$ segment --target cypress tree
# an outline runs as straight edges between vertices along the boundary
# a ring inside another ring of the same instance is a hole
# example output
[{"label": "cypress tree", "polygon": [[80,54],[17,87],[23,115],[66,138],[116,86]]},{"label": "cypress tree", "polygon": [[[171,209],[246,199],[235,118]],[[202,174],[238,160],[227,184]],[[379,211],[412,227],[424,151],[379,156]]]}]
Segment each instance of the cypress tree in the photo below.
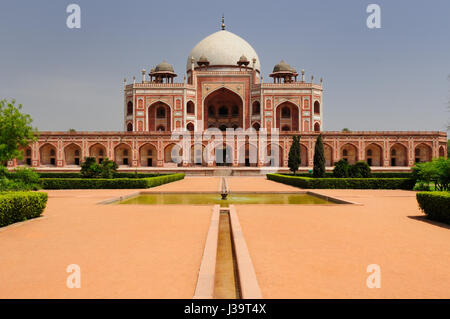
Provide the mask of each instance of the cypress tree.
[{"label": "cypress tree", "polygon": [[300,165],[300,136],[293,136],[292,143],[289,151],[288,160],[288,166],[293,173],[295,175]]},{"label": "cypress tree", "polygon": [[325,163],[324,150],[321,133],[316,140],[316,141],[314,153],[314,162],[313,173],[313,177],[320,178],[324,177],[325,175]]}]

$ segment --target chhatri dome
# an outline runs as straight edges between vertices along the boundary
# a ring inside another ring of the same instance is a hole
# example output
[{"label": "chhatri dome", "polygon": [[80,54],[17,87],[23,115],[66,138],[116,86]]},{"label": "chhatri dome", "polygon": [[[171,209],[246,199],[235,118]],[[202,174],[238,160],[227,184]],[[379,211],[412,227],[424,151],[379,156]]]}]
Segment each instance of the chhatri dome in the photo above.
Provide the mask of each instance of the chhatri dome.
[{"label": "chhatri dome", "polygon": [[250,67],[252,67],[252,62],[253,58],[256,58],[255,68],[260,72],[260,62],[257,53],[249,43],[237,35],[226,30],[222,18],[222,30],[218,31],[208,36],[202,40],[193,48],[188,57],[186,65],[186,71],[191,70],[191,58],[193,57],[196,63],[202,56],[206,57],[209,62],[209,66],[237,66],[237,62],[241,56],[245,56],[250,62]]}]

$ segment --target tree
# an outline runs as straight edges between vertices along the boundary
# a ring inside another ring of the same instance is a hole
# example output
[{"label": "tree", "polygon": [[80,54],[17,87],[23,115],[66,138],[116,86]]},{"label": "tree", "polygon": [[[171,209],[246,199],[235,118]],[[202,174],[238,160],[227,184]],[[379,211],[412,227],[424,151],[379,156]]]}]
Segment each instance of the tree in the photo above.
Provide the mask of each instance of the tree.
[{"label": "tree", "polygon": [[343,127],[342,132],[350,132],[352,131],[348,128],[344,128]]},{"label": "tree", "polygon": [[102,172],[102,168],[101,167],[96,161],[95,157],[86,157],[84,162],[81,164],[81,168],[80,172],[83,178],[95,178],[99,177]]},{"label": "tree", "polygon": [[30,115],[21,113],[22,105],[15,106],[15,101],[14,99],[9,102],[5,99],[0,101],[0,165],[5,164],[10,160],[15,158],[19,159],[23,159],[23,152],[20,148],[28,145],[33,141],[37,140],[37,129],[31,126],[32,120]]},{"label": "tree", "polygon": [[116,173],[118,166],[115,162],[107,158],[103,160],[100,166],[101,168],[101,177],[110,179],[114,177],[114,173]]},{"label": "tree", "polygon": [[316,141],[314,153],[314,162],[313,173],[313,177],[320,178],[325,176],[325,163],[324,148],[322,140],[322,136],[320,133]]},{"label": "tree", "polygon": [[349,166],[348,162],[342,159],[335,163],[335,166],[333,170],[333,176],[337,178],[345,178],[349,177]]},{"label": "tree", "polygon": [[371,170],[369,164],[364,161],[359,161],[349,167],[349,173],[350,177],[355,178],[369,178],[371,174]]},{"label": "tree", "polygon": [[444,191],[449,189],[450,181],[450,159],[440,158],[438,159],[434,159],[430,162],[418,163],[412,168],[414,176],[418,181],[428,183],[433,182],[436,190]]},{"label": "tree", "polygon": [[300,147],[300,136],[296,136],[294,135],[293,137],[291,146],[289,151],[288,160],[288,166],[293,173],[295,175],[300,165],[301,160]]}]

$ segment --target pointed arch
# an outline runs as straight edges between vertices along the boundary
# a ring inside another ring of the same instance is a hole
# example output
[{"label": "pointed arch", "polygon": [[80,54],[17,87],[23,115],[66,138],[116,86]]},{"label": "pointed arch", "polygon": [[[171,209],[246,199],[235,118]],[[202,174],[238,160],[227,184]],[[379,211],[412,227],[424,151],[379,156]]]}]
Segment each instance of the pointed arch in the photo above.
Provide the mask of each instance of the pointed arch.
[{"label": "pointed arch", "polygon": [[23,158],[21,159],[17,159],[17,165],[22,166],[32,166],[32,150],[30,146],[25,146],[27,147],[22,147],[18,148],[23,152]]},{"label": "pointed arch", "polygon": [[277,167],[283,167],[284,165],[283,147],[280,145],[275,143],[271,143],[267,145],[266,153],[267,155],[267,159],[265,159],[265,164],[266,166]]},{"label": "pointed arch", "polygon": [[445,159],[445,151],[444,146],[441,145],[439,148],[439,157],[444,157]]},{"label": "pointed arch", "polygon": [[158,100],[149,105],[147,109],[147,115],[148,131],[153,132],[160,130],[161,131],[172,131],[172,108],[168,103]]},{"label": "pointed arch", "polygon": [[199,143],[195,143],[191,145],[191,149],[190,160],[191,164],[196,165],[200,165],[204,166],[207,164],[205,158],[204,160],[205,147],[203,144]]},{"label": "pointed arch", "polygon": [[121,142],[123,143],[118,144],[114,149],[114,160],[118,166],[131,166],[132,158],[132,150],[131,146],[126,143]]},{"label": "pointed arch", "polygon": [[74,143],[71,143],[64,148],[64,153],[65,165],[72,166],[79,166],[81,162],[81,148],[78,144]]},{"label": "pointed arch", "polygon": [[40,165],[43,166],[56,166],[57,149],[55,145],[51,143],[46,143],[41,146],[39,150],[40,158]]},{"label": "pointed arch", "polygon": [[195,127],[193,123],[192,122],[188,122],[186,126],[186,130],[189,131],[193,132],[195,129]]},{"label": "pointed arch", "polygon": [[315,115],[320,115],[320,103],[319,101],[315,101],[313,105],[313,110]]},{"label": "pointed arch", "polygon": [[369,143],[365,148],[365,154],[366,162],[367,162],[369,166],[383,166],[383,149],[379,144],[375,143]]},{"label": "pointed arch", "polygon": [[89,149],[89,156],[95,158],[97,163],[102,163],[103,161],[107,156],[106,146],[101,143],[96,143],[92,145],[91,145]]},{"label": "pointed arch", "polygon": [[239,127],[244,127],[245,110],[244,109],[244,102],[240,94],[229,88],[225,87],[219,87],[209,93],[203,100],[203,114],[204,128],[225,126],[227,128],[231,128],[233,124],[237,123]]},{"label": "pointed arch", "polygon": [[[175,165],[176,167],[177,163],[179,165],[183,164],[181,163],[182,149],[175,143],[170,143],[164,147],[164,164]],[[179,156],[180,158],[177,157]]]},{"label": "pointed arch", "polygon": [[289,101],[285,101],[277,105],[276,110],[276,127],[282,130],[299,131],[299,115],[300,109],[296,104]]},{"label": "pointed arch", "polygon": [[326,143],[323,143],[324,147],[324,148],[325,166],[329,167],[334,166],[333,149],[333,148],[330,144]]},{"label": "pointed arch", "polygon": [[218,166],[230,166],[233,164],[234,160],[234,149],[233,145],[230,145],[224,142],[224,143],[216,145],[215,145],[214,149],[214,153],[215,165]]},{"label": "pointed arch", "polygon": [[194,115],[196,113],[195,110],[195,105],[193,101],[191,100],[189,100],[186,105],[186,113],[189,115]]},{"label": "pointed arch", "polygon": [[389,154],[390,156],[390,166],[407,166],[408,162],[408,160],[407,147],[400,143],[394,143],[390,148]]},{"label": "pointed arch", "polygon": [[258,162],[258,153],[257,142],[255,141],[250,141],[247,139],[240,147],[238,151],[238,161],[240,166],[255,167],[257,166]]},{"label": "pointed arch", "polygon": [[320,132],[320,123],[319,122],[315,122],[314,125],[314,131],[316,132]]},{"label": "pointed arch", "polygon": [[252,107],[252,115],[256,115],[256,116],[260,115],[261,111],[260,103],[259,100],[255,100],[254,102],[253,100]]},{"label": "pointed arch", "polygon": [[156,146],[152,143],[149,142],[144,144],[139,148],[139,152],[140,166],[145,167],[153,167],[157,165],[157,150]]},{"label": "pointed arch", "polygon": [[356,163],[357,160],[358,162],[358,147],[351,143],[347,143],[341,146],[341,158],[348,162],[348,163],[352,165]]},{"label": "pointed arch", "polygon": [[258,122],[254,122],[252,125],[252,126],[255,131],[259,131],[261,127],[260,123]]},{"label": "pointed arch", "polygon": [[432,160],[432,148],[428,145],[424,143],[417,144],[414,150],[414,159],[415,163],[427,162]]}]

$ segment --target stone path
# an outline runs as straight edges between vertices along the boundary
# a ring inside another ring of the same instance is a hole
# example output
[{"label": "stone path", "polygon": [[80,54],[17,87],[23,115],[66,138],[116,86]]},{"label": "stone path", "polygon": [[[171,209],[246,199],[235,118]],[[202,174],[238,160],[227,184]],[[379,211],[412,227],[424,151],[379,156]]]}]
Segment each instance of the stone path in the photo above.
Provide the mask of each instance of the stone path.
[{"label": "stone path", "polygon": [[[97,205],[100,201],[120,195],[137,192],[134,190],[63,190],[49,192],[49,201],[43,217],[20,224],[0,229],[0,298],[192,298],[194,292],[207,232],[211,215],[211,208],[207,206],[149,206],[127,205]],[[69,274],[65,271],[69,264],[78,264],[81,269],[81,289],[67,288],[66,281]]]},{"label": "stone path", "polygon": [[[409,191],[359,190],[317,190],[317,192],[361,203],[361,206],[351,205],[327,206],[237,206],[237,211],[261,289],[264,298],[450,298],[450,227],[443,224],[430,222],[423,218],[423,214],[419,211],[414,192]],[[381,268],[381,288],[368,288],[366,282],[369,274],[366,267],[371,264],[378,264]]]}]

